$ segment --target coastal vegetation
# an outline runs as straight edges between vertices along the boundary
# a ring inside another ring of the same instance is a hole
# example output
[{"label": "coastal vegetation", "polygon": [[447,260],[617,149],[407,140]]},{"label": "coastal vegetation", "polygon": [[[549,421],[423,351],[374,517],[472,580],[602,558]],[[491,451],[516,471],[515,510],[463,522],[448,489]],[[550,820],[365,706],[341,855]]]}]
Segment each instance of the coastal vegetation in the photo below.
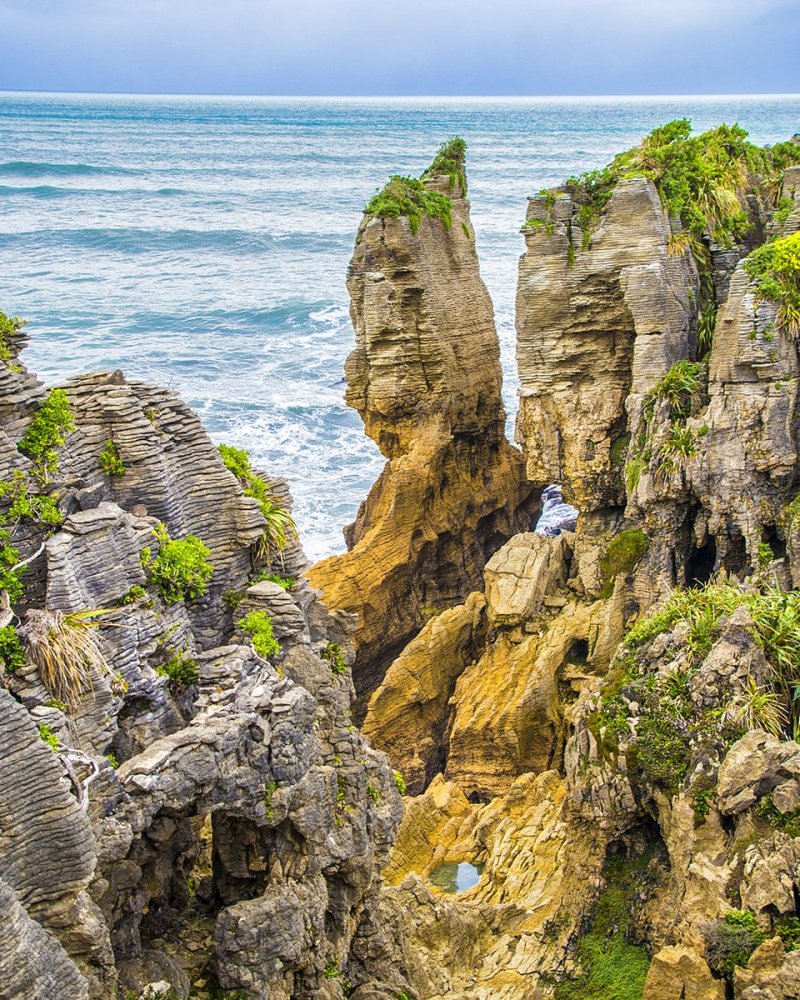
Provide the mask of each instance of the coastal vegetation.
[{"label": "coastal vegetation", "polygon": [[280,652],[280,645],[274,635],[271,616],[264,610],[257,610],[250,612],[236,622],[236,626],[241,632],[249,637],[256,653],[265,658],[269,658]]},{"label": "coastal vegetation", "polygon": [[26,657],[37,669],[43,684],[52,696],[72,708],[77,706],[80,694],[93,688],[93,674],[108,673],[109,668],[99,642],[98,629],[110,610],[101,608],[69,612],[38,610],[28,612],[25,625],[18,630],[23,639]]},{"label": "coastal vegetation", "polygon": [[12,356],[10,347],[11,339],[24,327],[24,322],[17,316],[10,317],[0,310],[0,361],[9,362]]},{"label": "coastal vegetation", "polygon": [[182,601],[192,601],[204,595],[213,572],[213,566],[207,559],[212,553],[201,540],[192,534],[181,540],[171,539],[164,523],[159,523],[152,532],[158,543],[158,552],[154,558],[150,547],[145,547],[141,553],[141,561],[151,583],[155,586],[166,603],[173,604]]},{"label": "coastal vegetation", "polygon": [[98,457],[99,464],[102,470],[110,477],[118,477],[125,474],[126,468],[122,460],[118,446],[113,440],[109,440],[105,444]]},{"label": "coastal vegetation", "polygon": [[423,172],[420,178],[398,175],[392,176],[384,188],[367,203],[364,210],[367,215],[388,218],[408,217],[412,234],[417,234],[422,216],[440,220],[448,231],[452,224],[452,204],[449,197],[430,188],[425,182],[437,176],[449,175],[451,190],[457,183],[463,195],[468,191],[465,172],[466,142],[456,135],[441,146],[430,166]]},{"label": "coastal vegetation", "polygon": [[744,269],[753,282],[759,298],[775,302],[779,306],[776,321],[777,327],[794,338],[800,334],[800,232],[767,243],[752,252],[744,261]]},{"label": "coastal vegetation", "polygon": [[182,650],[175,653],[166,661],[155,668],[156,673],[167,678],[170,688],[178,693],[196,683],[199,677],[199,672],[196,660],[186,651]]},{"label": "coastal vegetation", "polygon": [[58,470],[59,450],[65,444],[67,436],[75,427],[67,394],[62,389],[53,389],[37,409],[26,432],[18,443],[18,450],[33,461],[33,474],[40,484],[45,485]]},{"label": "coastal vegetation", "polygon": [[266,560],[279,556],[293,538],[297,538],[297,528],[291,513],[275,495],[268,483],[252,469],[249,453],[245,450],[220,443],[218,450],[225,466],[236,477],[243,489],[244,494],[256,499],[266,523],[259,548],[259,556]]}]

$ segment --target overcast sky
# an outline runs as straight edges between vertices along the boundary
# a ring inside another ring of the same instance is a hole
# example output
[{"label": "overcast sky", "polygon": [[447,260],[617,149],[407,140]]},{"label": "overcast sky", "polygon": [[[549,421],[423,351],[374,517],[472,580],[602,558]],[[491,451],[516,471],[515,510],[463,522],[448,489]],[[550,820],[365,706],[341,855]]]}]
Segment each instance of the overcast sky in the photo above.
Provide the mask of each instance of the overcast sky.
[{"label": "overcast sky", "polygon": [[521,95],[783,93],[800,91],[800,0],[0,0],[0,89],[295,95]]}]

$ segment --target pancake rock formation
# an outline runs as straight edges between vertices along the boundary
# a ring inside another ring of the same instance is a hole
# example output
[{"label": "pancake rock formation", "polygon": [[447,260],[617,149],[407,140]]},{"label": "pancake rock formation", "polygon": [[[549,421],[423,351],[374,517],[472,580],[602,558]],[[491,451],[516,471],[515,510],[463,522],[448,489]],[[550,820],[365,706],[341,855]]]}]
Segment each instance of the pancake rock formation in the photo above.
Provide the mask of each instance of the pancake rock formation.
[{"label": "pancake rock formation", "polygon": [[505,440],[499,350],[491,302],[481,278],[467,198],[463,143],[457,139],[446,145],[420,181],[396,177],[367,206],[357,237],[347,281],[357,345],[346,362],[347,401],[363,418],[366,430],[389,460],[346,535],[349,551],[314,566],[307,576],[331,607],[356,615],[356,685],[360,693],[375,689],[389,660],[414,634],[431,611],[459,602],[477,583],[486,560],[505,538],[530,523],[528,487],[520,454]]},{"label": "pancake rock formation", "polygon": [[[266,507],[233,475],[193,414],[173,393],[125,380],[119,372],[82,376],[48,392],[27,372],[18,355],[25,341],[18,323],[1,317],[14,334],[4,339],[0,363],[4,443],[0,506],[0,592],[3,614],[0,630],[0,895],[5,923],[0,943],[0,995],[5,1000],[111,1000],[118,997],[341,997],[341,987],[329,985],[330,973],[347,963],[359,913],[376,886],[403,809],[394,776],[384,756],[372,751],[349,720],[352,697],[347,624],[330,615],[306,582],[292,577],[306,565],[298,544],[288,539],[273,566],[264,547]],[[284,484],[267,478],[272,509],[288,501]]]}]

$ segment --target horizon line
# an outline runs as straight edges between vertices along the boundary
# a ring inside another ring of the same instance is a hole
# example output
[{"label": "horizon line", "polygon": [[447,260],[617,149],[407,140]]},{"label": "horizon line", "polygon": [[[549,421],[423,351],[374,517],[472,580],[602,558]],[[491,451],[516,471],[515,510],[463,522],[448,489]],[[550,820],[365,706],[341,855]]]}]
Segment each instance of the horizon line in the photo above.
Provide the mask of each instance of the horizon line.
[{"label": "horizon line", "polygon": [[706,93],[668,94],[664,93],[642,94],[537,94],[524,95],[502,94],[346,94],[331,95],[313,94],[214,93],[196,92],[69,90],[34,90],[13,88],[0,90],[0,95],[63,96],[155,98],[258,99],[266,100],[313,101],[438,101],[442,102],[453,101],[589,101],[642,100],[646,99],[669,100],[740,99],[747,98],[800,99],[800,93],[782,92]]}]

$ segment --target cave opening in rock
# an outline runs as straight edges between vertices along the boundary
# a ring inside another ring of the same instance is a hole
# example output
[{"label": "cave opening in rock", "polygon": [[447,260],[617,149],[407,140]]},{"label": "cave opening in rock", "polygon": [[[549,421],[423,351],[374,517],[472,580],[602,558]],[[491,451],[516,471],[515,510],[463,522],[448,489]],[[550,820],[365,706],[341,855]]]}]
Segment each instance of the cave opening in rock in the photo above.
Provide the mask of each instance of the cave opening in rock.
[{"label": "cave opening in rock", "polygon": [[762,542],[768,544],[775,559],[783,559],[786,555],[786,544],[784,539],[780,536],[777,526],[773,524],[767,524],[762,527]]},{"label": "cave opening in rock", "polygon": [[588,662],[589,648],[588,640],[583,638],[577,638],[572,643],[567,654],[566,661],[578,665],[584,665]]},{"label": "cave opening in rock", "polygon": [[744,537],[738,533],[732,535],[728,541],[721,559],[721,566],[729,573],[743,579],[747,573],[750,566],[750,562]]},{"label": "cave opening in rock", "polygon": [[686,565],[686,585],[691,588],[699,587],[708,583],[712,576],[715,568],[717,556],[717,549],[715,539],[710,535],[707,540],[702,546],[696,547],[692,550]]}]

